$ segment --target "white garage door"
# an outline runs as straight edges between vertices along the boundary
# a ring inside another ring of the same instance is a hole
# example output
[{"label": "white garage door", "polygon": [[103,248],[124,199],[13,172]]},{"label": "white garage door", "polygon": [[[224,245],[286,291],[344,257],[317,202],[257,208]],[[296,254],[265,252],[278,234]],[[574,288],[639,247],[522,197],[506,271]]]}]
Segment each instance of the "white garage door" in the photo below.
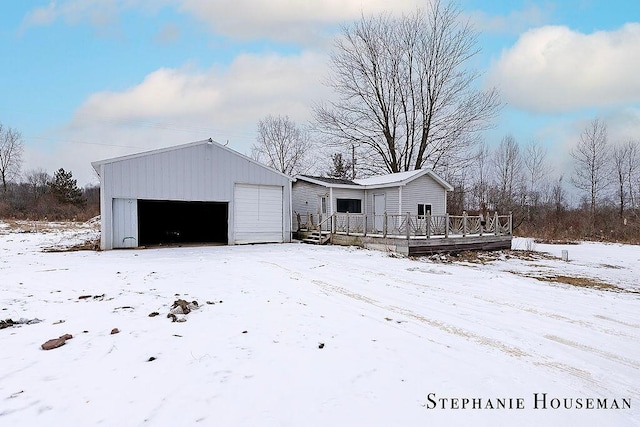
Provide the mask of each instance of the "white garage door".
[{"label": "white garage door", "polygon": [[234,242],[237,244],[279,242],[283,242],[283,218],[282,187],[257,185],[236,184],[234,198]]}]

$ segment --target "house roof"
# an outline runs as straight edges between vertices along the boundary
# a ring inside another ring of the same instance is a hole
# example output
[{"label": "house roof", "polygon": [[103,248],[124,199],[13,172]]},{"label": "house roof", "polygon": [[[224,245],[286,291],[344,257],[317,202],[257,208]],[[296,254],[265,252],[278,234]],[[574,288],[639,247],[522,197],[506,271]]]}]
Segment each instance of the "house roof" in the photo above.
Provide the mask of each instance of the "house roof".
[{"label": "house roof", "polygon": [[173,151],[200,145],[214,145],[218,148],[226,151],[242,158],[260,167],[267,169],[292,181],[295,179],[276,170],[219,143],[211,138],[207,139],[174,146],[151,150],[128,155],[122,156],[96,161],[91,163],[96,173],[100,174],[100,165],[138,158],[150,155]]},{"label": "house roof", "polygon": [[433,171],[428,169],[420,169],[416,170],[389,174],[354,180],[320,177],[301,175],[295,178],[327,187],[341,188],[368,189],[389,187],[402,186],[424,175],[429,175],[435,181],[448,191],[453,191],[453,187]]},{"label": "house roof", "polygon": [[424,169],[419,169],[417,170],[409,171],[376,176],[368,177],[369,178],[356,179],[355,182],[360,185],[370,186],[373,185],[382,185],[396,183],[401,183],[405,181],[410,181],[418,176],[422,175],[428,170]]},{"label": "house roof", "polygon": [[314,176],[308,175],[300,175],[299,178],[307,178],[331,184],[359,185],[354,182],[354,181],[346,179],[329,177]]}]

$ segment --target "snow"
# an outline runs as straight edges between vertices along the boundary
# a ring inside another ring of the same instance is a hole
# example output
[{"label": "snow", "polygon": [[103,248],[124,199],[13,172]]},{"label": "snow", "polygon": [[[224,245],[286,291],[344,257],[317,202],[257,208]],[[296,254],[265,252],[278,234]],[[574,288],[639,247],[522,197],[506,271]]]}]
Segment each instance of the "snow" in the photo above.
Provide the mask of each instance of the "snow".
[{"label": "snow", "polygon": [[381,185],[395,183],[399,183],[412,178],[417,175],[426,173],[421,169],[416,170],[396,173],[370,177],[366,178],[357,179],[353,180],[359,185],[367,186],[376,185]]},{"label": "snow", "polygon": [[[356,248],[297,244],[193,247],[110,251],[43,252],[50,247],[66,247],[96,236],[96,225],[44,226],[0,226],[0,319],[42,319],[40,323],[0,329],[0,425],[261,425],[307,426],[346,425],[637,425],[640,418],[640,326],[638,282],[640,275],[640,247],[614,244],[543,245],[522,239],[514,240],[515,253],[506,253],[484,263],[463,260],[451,263],[437,257],[414,260]],[[631,399],[631,409],[534,409],[534,392],[552,398]],[[525,409],[431,409],[427,396],[496,399],[523,398]],[[612,291],[536,279],[555,274],[589,278],[617,286]],[[166,316],[176,298],[199,302],[200,308],[184,316],[185,323],[172,322]],[[67,333],[74,335],[63,347],[46,352],[39,345]],[[535,249],[552,256],[529,256],[525,249]],[[559,259],[561,249],[569,250],[569,263]]]}]

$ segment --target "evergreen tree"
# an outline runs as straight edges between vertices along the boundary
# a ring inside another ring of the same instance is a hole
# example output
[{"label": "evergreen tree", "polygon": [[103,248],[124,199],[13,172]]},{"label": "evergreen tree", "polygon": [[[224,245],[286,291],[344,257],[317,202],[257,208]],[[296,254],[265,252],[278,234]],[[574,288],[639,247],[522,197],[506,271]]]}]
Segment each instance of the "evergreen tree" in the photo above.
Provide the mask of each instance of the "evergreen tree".
[{"label": "evergreen tree", "polygon": [[344,179],[348,179],[350,178],[352,166],[350,161],[345,161],[341,153],[336,153],[331,156],[332,162],[332,167],[328,173],[328,177]]},{"label": "evergreen tree", "polygon": [[76,179],[73,179],[71,171],[67,172],[62,167],[54,173],[53,179],[49,185],[52,193],[61,204],[71,204],[77,206],[83,206],[87,203],[84,197],[83,198],[82,189],[78,188]]}]

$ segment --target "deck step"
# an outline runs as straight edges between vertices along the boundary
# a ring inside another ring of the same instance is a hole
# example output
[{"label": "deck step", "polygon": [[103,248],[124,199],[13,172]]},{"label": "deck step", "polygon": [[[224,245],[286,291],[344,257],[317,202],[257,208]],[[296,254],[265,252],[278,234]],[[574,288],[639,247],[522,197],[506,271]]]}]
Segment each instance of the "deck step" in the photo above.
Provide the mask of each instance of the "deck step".
[{"label": "deck step", "polygon": [[321,245],[327,243],[330,239],[330,232],[326,231],[319,232],[317,231],[313,231],[308,237],[302,240],[302,242],[310,244],[317,244]]}]

